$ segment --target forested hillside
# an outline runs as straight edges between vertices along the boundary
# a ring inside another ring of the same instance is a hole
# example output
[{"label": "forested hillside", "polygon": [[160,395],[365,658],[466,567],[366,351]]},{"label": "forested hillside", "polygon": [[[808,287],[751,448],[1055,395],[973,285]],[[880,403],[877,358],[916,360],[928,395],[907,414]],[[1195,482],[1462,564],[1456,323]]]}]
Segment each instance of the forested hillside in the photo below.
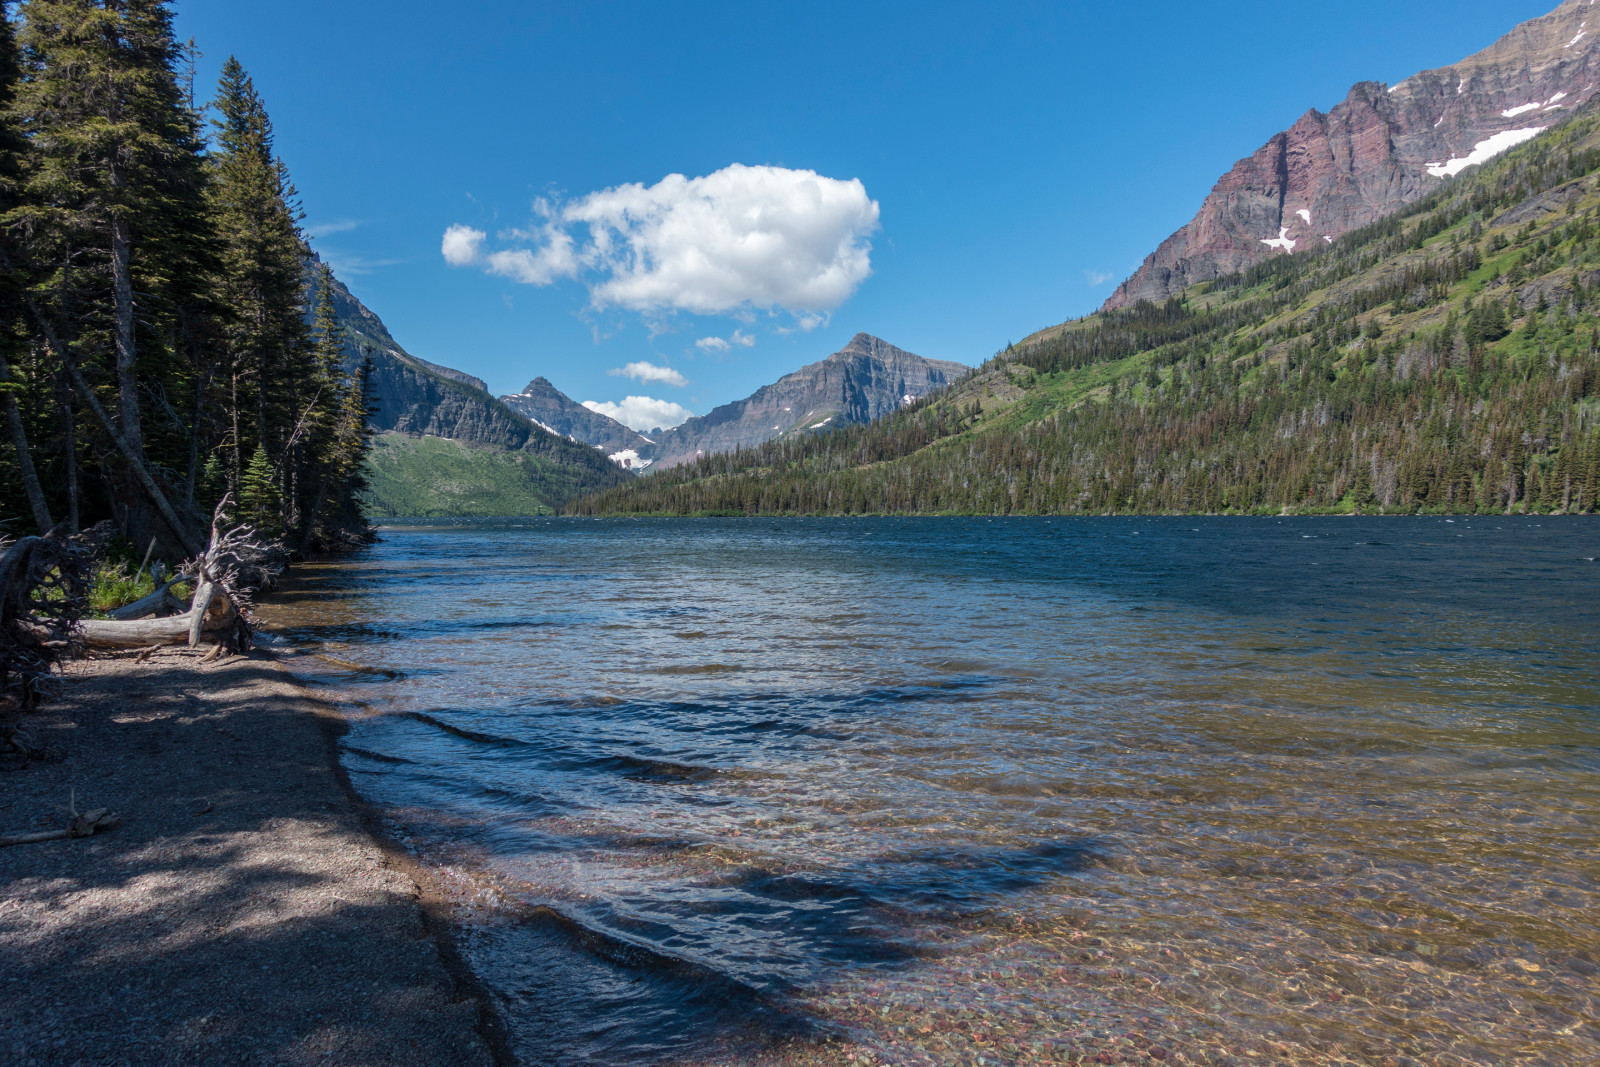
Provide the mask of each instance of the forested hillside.
[{"label": "forested hillside", "polygon": [[300,550],[361,535],[366,528],[358,504],[367,447],[367,405],[361,368],[344,358],[345,338],[331,303],[307,286],[297,193],[274,147],[272,124],[247,72],[230,59],[210,106],[195,98],[188,54],[173,38],[170,10],[161,0],[28,0],[0,30],[0,359],[5,427],[0,453],[0,522],[13,534],[65,524],[75,530],[107,519],[136,543],[160,535],[172,549],[197,554],[215,502],[232,491],[245,518]]},{"label": "forested hillside", "polygon": [[1588,107],[1578,116],[1497,162],[1469,171],[1397,214],[1306,254],[1283,255],[1155,306],[1147,302],[1046,330],[1001,353],[966,380],[878,423],[712,457],[582,501],[569,510],[582,514],[805,513],[938,513],[1593,512],[1600,485],[1600,122]]}]

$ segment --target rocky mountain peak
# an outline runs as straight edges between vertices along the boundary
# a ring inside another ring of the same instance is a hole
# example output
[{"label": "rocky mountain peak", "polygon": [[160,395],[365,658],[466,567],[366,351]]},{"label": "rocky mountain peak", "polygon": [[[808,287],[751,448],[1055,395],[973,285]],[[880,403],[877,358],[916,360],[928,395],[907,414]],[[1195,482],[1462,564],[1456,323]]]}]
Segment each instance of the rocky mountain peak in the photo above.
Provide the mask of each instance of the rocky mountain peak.
[{"label": "rocky mountain peak", "polygon": [[1422,72],[1392,86],[1370,81],[1359,83],[1328,113],[1310,110],[1220,179],[1193,220],[1166,240],[1104,305],[1108,309],[1130,306],[1140,300],[1162,301],[1192,285],[1243,269],[1272,256],[1302,254],[1383,217],[1429,193],[1438,183],[1535,137],[1590,101],[1600,89],[1600,13],[1591,0],[1568,0],[1550,14],[1520,25],[1487,49],[1452,66]]}]

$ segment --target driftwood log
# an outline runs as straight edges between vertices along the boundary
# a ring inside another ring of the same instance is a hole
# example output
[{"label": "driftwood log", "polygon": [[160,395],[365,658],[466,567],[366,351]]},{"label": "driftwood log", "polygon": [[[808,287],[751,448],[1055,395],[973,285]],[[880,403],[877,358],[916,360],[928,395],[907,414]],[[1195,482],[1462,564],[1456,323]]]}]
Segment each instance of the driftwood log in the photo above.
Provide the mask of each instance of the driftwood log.
[{"label": "driftwood log", "polygon": [[[187,644],[193,648],[203,635],[225,632],[239,620],[233,605],[224,595],[211,601],[210,610],[194,609],[172,617],[139,619],[130,621],[88,620],[80,624],[82,642],[90,647],[144,649],[154,646]],[[195,629],[195,622],[200,623],[199,631]]]},{"label": "driftwood log", "polygon": [[[232,497],[224,497],[214,515],[210,539],[204,554],[180,569],[177,576],[144,598],[112,613],[112,619],[83,621],[75,632],[86,646],[100,648],[144,649],[164,645],[198,646],[208,634],[230,651],[243,652],[250,648],[252,631],[246,582],[275,573],[275,560],[282,550],[278,546],[258,539],[253,528],[246,525],[224,530],[225,511]],[[181,581],[193,582],[194,594],[188,606],[171,595],[171,586]],[[148,617],[162,610],[175,610],[179,613],[163,618]]]},{"label": "driftwood log", "polygon": [[186,613],[189,608],[170,592],[172,587],[190,579],[180,574],[160,584],[153,592],[138,600],[108,613],[110,619],[114,621],[132,621],[145,619],[158,614],[164,610],[174,613]]}]

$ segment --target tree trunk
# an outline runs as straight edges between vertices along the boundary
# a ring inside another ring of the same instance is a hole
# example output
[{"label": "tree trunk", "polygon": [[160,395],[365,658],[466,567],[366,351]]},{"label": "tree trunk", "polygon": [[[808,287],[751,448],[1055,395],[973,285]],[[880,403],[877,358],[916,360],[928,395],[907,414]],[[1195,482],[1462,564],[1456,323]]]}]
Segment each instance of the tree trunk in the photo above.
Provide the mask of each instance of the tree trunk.
[{"label": "tree trunk", "polygon": [[81,531],[80,491],[78,464],[76,454],[76,429],[70,388],[59,373],[54,378],[54,386],[63,423],[63,445],[66,485],[68,500],[68,520],[69,532],[75,534]]},{"label": "tree trunk", "polygon": [[[4,395],[4,405],[8,426],[16,453],[25,491],[41,535],[48,534],[54,526],[32,459],[24,424],[14,395],[8,391]],[[11,375],[9,365],[0,356],[0,382],[11,382]]]},{"label": "tree trunk", "polygon": [[[134,304],[131,274],[131,239],[127,221],[119,214],[112,220],[112,256],[117,382],[119,394],[119,415],[123,436],[132,448],[142,453],[143,442],[136,369],[136,352],[134,332]],[[114,179],[113,184],[118,186],[121,182]]]},{"label": "tree trunk", "polygon": [[67,350],[61,346],[53,328],[36,309],[32,309],[51,346],[57,351],[71,378],[93,413],[123,454],[144,490],[186,552],[198,558],[206,547],[195,537],[193,527],[181,521],[146,466],[142,452],[133,447],[103,407]]},{"label": "tree trunk", "polygon": [[310,511],[305,514],[304,520],[305,524],[299,548],[301,556],[308,552],[315,535],[317,519],[326,501],[329,479],[325,474],[319,483],[319,488]]}]

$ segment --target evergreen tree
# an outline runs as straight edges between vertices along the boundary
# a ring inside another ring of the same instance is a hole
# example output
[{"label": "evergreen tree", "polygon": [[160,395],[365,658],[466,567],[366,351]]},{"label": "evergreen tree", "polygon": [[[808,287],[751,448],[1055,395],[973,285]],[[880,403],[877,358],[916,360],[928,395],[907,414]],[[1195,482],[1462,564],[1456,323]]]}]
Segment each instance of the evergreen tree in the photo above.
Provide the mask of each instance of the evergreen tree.
[{"label": "evergreen tree", "polygon": [[[34,149],[26,190],[27,208],[13,213],[16,226],[30,234],[34,260],[49,274],[36,285],[32,305],[43,340],[62,364],[126,464],[120,506],[126,532],[143,537],[145,505],[152,504],[178,539],[194,549],[200,524],[195,515],[180,515],[161,476],[167,440],[148,453],[141,387],[182,392],[182,372],[172,365],[163,335],[172,329],[174,282],[193,261],[191,241],[203,229],[201,148],[196,117],[183,106],[173,67],[177,56],[169,10],[160,0],[31,0],[24,6],[21,37],[23,77],[13,109]],[[102,390],[115,396],[114,417],[100,401]]]},{"label": "evergreen tree", "polygon": [[210,200],[216,224],[223,237],[221,294],[233,317],[226,327],[224,411],[230,481],[237,486],[244,460],[260,446],[278,455],[286,448],[299,412],[293,409],[311,369],[305,313],[304,266],[307,252],[300,230],[296,194],[283,162],[275,157],[271,122],[254,84],[237,59],[230,57],[223,68],[216,100],[216,147],[210,159]]},{"label": "evergreen tree", "polygon": [[240,515],[252,524],[262,533],[269,536],[281,531],[281,515],[282,507],[277,474],[263,446],[258,445],[242,475],[239,493]]}]

